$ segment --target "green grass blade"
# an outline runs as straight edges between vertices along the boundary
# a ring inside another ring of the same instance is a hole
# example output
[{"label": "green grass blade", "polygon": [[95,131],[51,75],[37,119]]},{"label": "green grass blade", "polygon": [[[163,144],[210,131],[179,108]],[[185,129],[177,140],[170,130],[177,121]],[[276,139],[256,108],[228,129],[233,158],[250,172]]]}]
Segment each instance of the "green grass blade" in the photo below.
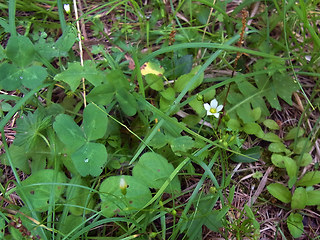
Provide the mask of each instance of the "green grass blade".
[{"label": "green grass blade", "polygon": [[57,0],[58,11],[60,23],[62,31],[63,32],[65,31],[67,24],[66,26],[66,22],[64,14],[64,8],[61,0]]},{"label": "green grass blade", "polygon": [[14,0],[9,0],[9,28],[11,36],[15,36],[17,35],[16,30],[15,19],[16,5],[16,1]]}]

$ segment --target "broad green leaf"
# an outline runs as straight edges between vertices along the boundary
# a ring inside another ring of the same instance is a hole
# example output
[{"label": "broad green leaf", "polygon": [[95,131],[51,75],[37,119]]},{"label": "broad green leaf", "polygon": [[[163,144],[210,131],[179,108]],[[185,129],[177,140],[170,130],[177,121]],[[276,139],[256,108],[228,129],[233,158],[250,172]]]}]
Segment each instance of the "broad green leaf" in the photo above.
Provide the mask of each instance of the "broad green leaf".
[{"label": "broad green leaf", "polygon": [[243,128],[244,132],[248,134],[253,134],[260,138],[262,138],[264,135],[264,133],[261,128],[257,123],[253,123],[253,122],[251,123],[246,123]]},{"label": "broad green leaf", "polygon": [[161,96],[167,100],[174,100],[175,98],[175,92],[173,88],[170,87],[164,90],[165,91],[160,92]]},{"label": "broad green leaf", "polygon": [[292,93],[297,90],[298,90],[298,84],[293,81],[295,80],[286,73],[280,73],[278,72],[272,77],[275,90],[276,89],[277,89],[277,93],[279,97],[286,101],[289,105],[292,105]]},{"label": "broad green leaf", "polygon": [[[150,188],[160,189],[165,182],[167,181],[174,170],[173,164],[168,163],[167,159],[156,153],[149,152],[142,155],[132,171],[133,176],[142,181]],[[177,175],[170,183],[164,192],[173,193],[179,193],[181,190],[180,183]]]},{"label": "broad green leaf", "polygon": [[70,212],[74,215],[80,216],[84,213],[90,213],[89,211],[84,209],[85,208],[92,208],[94,203],[93,197],[93,193],[91,192],[87,189],[81,187],[81,186],[88,187],[88,185],[86,181],[78,175],[72,178],[69,183],[76,185],[74,186],[69,185],[66,191],[66,199],[69,205],[73,205],[75,206],[70,206]]},{"label": "broad green leaf", "polygon": [[78,61],[73,63],[69,63],[68,69],[59,74],[57,74],[54,78],[54,80],[58,81],[62,81],[67,83],[70,87],[73,92],[77,89],[83,76],[83,68]]},{"label": "broad green leaf", "polygon": [[285,152],[288,150],[286,146],[281,142],[274,142],[276,143],[271,143],[268,148],[269,151],[274,153],[278,153]]},{"label": "broad green leaf", "polygon": [[107,162],[107,152],[105,146],[99,143],[88,142],[82,146],[75,152],[71,155],[72,161],[80,175],[84,177],[85,176],[90,175],[95,177],[100,175],[102,173],[103,169]]},{"label": "broad green leaf", "polygon": [[167,112],[172,104],[173,101],[172,100],[168,100],[161,96],[160,99],[160,104],[159,102],[160,106],[160,110],[163,112]]},{"label": "broad green leaf", "polygon": [[167,143],[167,139],[164,134],[159,131],[157,131],[157,132],[153,137],[149,143],[150,146],[156,149],[158,149],[164,147]]},{"label": "broad green leaf", "polygon": [[196,115],[189,115],[187,116],[182,119],[182,122],[186,124],[189,127],[193,127],[198,124],[199,124],[200,120],[201,122],[201,117]]},{"label": "broad green leaf", "polygon": [[53,127],[58,137],[66,146],[68,148],[72,151],[76,150],[86,142],[86,140],[84,134],[81,130],[80,128],[69,115],[61,114],[59,114],[56,118],[54,124],[53,122]]},{"label": "broad green leaf", "polygon": [[304,209],[306,206],[308,198],[308,196],[305,188],[299,187],[297,188],[296,188],[292,196],[291,204],[291,208],[294,209]]},{"label": "broad green leaf", "polygon": [[29,65],[31,65],[34,59],[35,54],[35,50],[33,45],[29,38],[25,36],[19,35],[15,36],[11,36],[7,43],[6,52],[7,57],[15,64],[18,66],[23,68]]},{"label": "broad green leaf", "polygon": [[202,102],[197,100],[195,97],[193,100],[189,102],[189,104],[193,110],[198,114],[196,115],[203,116],[204,116],[205,112],[204,106]]},{"label": "broad green leaf", "polygon": [[[152,197],[151,193],[148,187],[144,183],[144,182],[132,176],[119,175],[121,176],[113,176],[108,178],[103,181],[100,187],[99,192],[100,197],[101,201],[101,208],[102,214],[106,217],[111,217],[117,214],[122,215],[126,215],[137,211],[144,207],[146,203],[150,201]],[[120,188],[120,183],[122,177],[128,187],[126,189],[126,194],[124,195]]]},{"label": "broad green leaf", "polygon": [[269,185],[268,184],[267,189],[272,196],[285,203],[290,203],[291,199],[291,193],[288,188],[283,185],[279,183],[273,183]]},{"label": "broad green leaf", "polygon": [[307,138],[300,137],[297,141],[298,142],[294,142],[288,147],[293,148],[294,153],[300,154],[311,151],[312,145],[311,141]]},{"label": "broad green leaf", "polygon": [[[34,173],[29,177],[21,183],[21,188],[16,189],[21,198],[22,197],[26,196],[36,210],[42,212],[47,210],[49,206],[49,199],[51,198],[52,194],[57,202],[64,190],[64,186],[58,183],[66,183],[66,176],[61,172],[57,172],[53,170],[49,169],[45,169]],[[44,183],[39,185],[31,185],[34,184],[38,184],[40,183]]]},{"label": "broad green leaf", "polygon": [[95,86],[97,86],[103,84],[105,81],[106,76],[105,73],[100,70],[97,69],[95,64],[94,61],[88,60],[84,62],[83,71],[83,77]]},{"label": "broad green leaf", "polygon": [[320,171],[312,171],[307,173],[297,182],[297,186],[312,186],[320,183]]},{"label": "broad green leaf", "polygon": [[217,203],[217,197],[213,196],[204,196],[202,197],[197,197],[196,202],[193,204],[195,209],[197,209],[195,212],[190,214],[186,219],[192,219],[191,223],[189,222],[186,223],[188,239],[197,239],[201,238],[202,232],[202,226],[205,225],[212,231],[219,231],[219,228],[222,227],[224,218],[230,207],[223,207],[220,211],[213,210],[213,206]]},{"label": "broad green leaf", "polygon": [[13,108],[9,103],[5,102],[0,102],[0,111],[7,112],[8,112]]},{"label": "broad green leaf", "polygon": [[294,213],[292,212],[287,219],[287,225],[289,230],[291,234],[294,238],[298,238],[303,234],[304,230],[304,226],[302,221],[303,219],[302,215],[298,213]]},{"label": "broad green leaf", "polygon": [[[61,232],[66,235],[68,234],[74,229],[80,226],[83,222],[83,217],[81,216],[79,216],[71,214],[67,216],[64,222],[60,225],[59,230]],[[60,221],[59,223],[61,223]]]},{"label": "broad green leaf", "polygon": [[193,59],[193,55],[186,55],[174,61],[174,71],[173,78],[177,78],[182,75],[184,74],[188,74],[192,69]]},{"label": "broad green leaf", "polygon": [[304,133],[304,129],[303,128],[295,127],[296,128],[292,128],[286,135],[284,139],[285,140],[292,140],[296,138],[297,136],[297,138],[301,137]]},{"label": "broad green leaf", "polygon": [[253,162],[258,161],[261,155],[261,148],[257,146],[246,150],[241,150],[241,155],[239,154],[232,155],[230,159],[235,162],[240,162],[249,163]]},{"label": "broad green leaf", "polygon": [[181,129],[180,124],[176,118],[172,117],[171,119],[176,123],[174,125],[171,121],[171,123],[169,123],[166,121],[163,123],[162,128],[164,129],[165,135],[170,135],[175,138],[179,137],[181,136],[182,128]]},{"label": "broad green leaf", "polygon": [[21,86],[22,82],[21,84],[22,79],[20,78],[21,76],[21,70],[15,65],[7,63],[4,63],[0,65],[0,71],[1,77],[0,82],[1,88],[3,88],[5,90],[10,91],[18,89]]},{"label": "broad green leaf", "polygon": [[[200,70],[201,66],[196,66],[191,72],[187,74],[185,74],[181,76],[176,80],[174,85],[174,89],[176,92],[180,92],[185,88],[188,83],[196,74],[199,70]],[[202,82],[204,77],[204,73],[201,73],[201,74],[199,77],[190,88],[191,89],[187,89],[190,91],[194,89],[199,86]]]},{"label": "broad green leaf", "polygon": [[67,56],[66,52],[62,52],[57,49],[54,42],[48,41],[47,43],[46,39],[41,39],[39,40],[34,45],[34,46],[38,54],[43,58],[49,62],[51,62],[54,57],[56,57]]},{"label": "broad green leaf", "polygon": [[216,89],[215,89],[208,91],[204,93],[203,98],[204,102],[209,102],[213,99],[215,98],[216,94]]},{"label": "broad green leaf", "polygon": [[307,191],[307,202],[306,204],[307,206],[311,206],[320,205],[320,191],[318,190],[313,190],[311,191]]},{"label": "broad green leaf", "polygon": [[145,79],[148,85],[150,85],[150,89],[151,88],[157,91],[162,91],[164,88],[164,83],[162,77],[154,74],[147,74],[145,77]]},{"label": "broad green leaf", "polygon": [[[128,80],[121,70],[113,70],[109,72],[108,72],[106,77],[106,81],[111,83],[117,90],[130,90],[130,84]],[[105,82],[104,82],[105,84],[107,83]]]},{"label": "broad green leaf", "polygon": [[289,157],[284,157],[284,162],[287,173],[290,178],[294,178],[297,177],[298,169],[296,162],[291,158]]},{"label": "broad green leaf", "polygon": [[17,121],[17,126],[16,131],[17,133],[15,138],[14,143],[15,144],[19,146],[24,146],[26,151],[28,151],[38,144],[44,140],[41,136],[41,135],[45,135],[46,129],[50,127],[51,123],[51,116],[46,116],[42,113],[40,109],[38,109],[33,113],[28,113],[28,115],[24,115],[20,118]]},{"label": "broad green leaf", "polygon": [[270,119],[267,119],[263,121],[263,124],[271,130],[279,130],[279,126],[274,120]]},{"label": "broad green leaf", "polygon": [[300,166],[304,167],[310,165],[308,164],[312,163],[312,155],[311,157],[310,153],[305,153],[301,156],[302,155],[298,156],[300,155],[294,157],[294,158],[297,162],[297,165]]},{"label": "broad green leaf", "polygon": [[138,106],[135,98],[129,91],[123,89],[119,89],[116,93],[116,98],[119,104],[121,109],[126,115],[131,116],[135,115],[137,111]]},{"label": "broad green leaf", "polygon": [[141,70],[141,74],[144,76],[149,74],[153,74],[159,76],[161,76],[164,72],[163,66],[162,68],[159,63],[155,62],[147,62],[143,64],[144,65],[140,68]]},{"label": "broad green leaf", "polygon": [[27,68],[22,70],[19,78],[20,78],[24,86],[25,86],[32,89],[37,87],[40,86],[47,77],[48,74],[46,69],[40,66],[31,66]]},{"label": "broad green leaf", "polygon": [[266,141],[273,142],[282,142],[282,141],[279,137],[279,136],[271,132],[269,132],[265,134],[262,139]]},{"label": "broad green leaf", "polygon": [[5,63],[6,64],[1,65],[0,69],[0,73],[2,73],[2,77],[1,81],[4,89],[10,90],[14,90],[20,87],[21,83],[28,88],[32,89],[37,87],[43,83],[47,76],[48,75],[46,69],[40,66],[32,66],[24,68],[18,68],[14,65]]},{"label": "broad green leaf", "polygon": [[[9,151],[13,165],[14,166],[22,171],[27,174],[30,174],[31,172],[28,160],[29,160],[29,156],[26,153],[26,151],[24,147],[15,145],[16,144],[12,144],[9,148]],[[1,163],[6,165],[9,166],[10,166],[10,164],[7,158],[7,154],[2,154],[1,157]]]},{"label": "broad green leaf", "polygon": [[170,145],[172,150],[176,155],[180,156],[180,153],[182,153],[186,152],[194,147],[194,142],[192,138],[188,136],[181,136],[176,138],[174,138],[171,142],[170,140]]},{"label": "broad green leaf", "polygon": [[103,137],[105,134],[107,129],[108,121],[108,116],[93,104],[88,104],[90,105],[87,105],[83,112],[83,120],[82,127],[88,141],[96,140]]},{"label": "broad green leaf", "polygon": [[[17,146],[13,144],[10,146],[9,151],[13,165],[14,166],[25,173],[28,174],[37,172],[37,171],[45,169],[46,165],[48,160],[49,162],[52,156],[50,152],[50,150],[44,141],[40,142],[37,144],[32,148],[26,149],[27,148],[21,146]],[[10,166],[10,165],[7,158],[7,154],[3,154],[2,156],[1,154],[1,160],[2,164],[4,164]]]},{"label": "broad green leaf", "polygon": [[277,167],[281,168],[285,168],[285,159],[288,158],[289,158],[289,157],[278,154],[272,154],[271,159],[272,163]]},{"label": "broad green leaf", "polygon": [[230,119],[227,124],[227,127],[230,128],[230,129],[235,131],[243,129],[241,127],[240,121],[239,121],[236,119]]},{"label": "broad green leaf", "polygon": [[261,109],[262,108],[258,107],[256,108],[255,108],[249,113],[255,121],[258,121],[260,119],[261,115]]},{"label": "broad green leaf", "polygon": [[95,65],[93,61],[88,60],[84,62],[84,66],[80,66],[80,62],[69,63],[68,69],[58,74],[53,78],[55,79],[53,80],[66,82],[70,87],[73,92],[77,89],[80,84],[81,79],[84,78],[94,85],[94,86],[98,86],[104,82],[105,76],[103,72],[96,69]]},{"label": "broad green leaf", "polygon": [[203,5],[201,5],[195,10],[195,14],[197,19],[202,25],[206,25],[209,17],[211,13],[210,14],[210,9]]},{"label": "broad green leaf", "polygon": [[[269,112],[267,108],[264,100],[261,96],[259,93],[259,90],[255,87],[246,79],[245,80],[237,82],[237,85],[240,91],[246,98],[246,100],[248,104],[251,104],[252,108],[252,109],[259,108],[260,108],[261,112],[265,117],[266,114],[267,116]],[[246,114],[251,113],[252,110],[248,111],[247,110]],[[253,115],[252,118],[255,122],[256,120],[254,116]]]},{"label": "broad green leaf", "polygon": [[111,103],[114,97],[115,93],[115,89],[113,85],[111,84],[105,83],[107,84],[102,84],[93,88],[87,96],[88,103],[89,102],[93,102],[99,105],[107,105]]},{"label": "broad green leaf", "polygon": [[228,206],[224,206],[219,210],[214,210],[208,215],[207,213],[207,218],[205,222],[205,224],[211,231],[218,232],[219,230],[223,225],[223,220],[229,210],[229,208]]},{"label": "broad green leaf", "polygon": [[54,49],[58,50],[59,54],[59,55],[66,56],[68,51],[70,50],[76,41],[77,37],[77,31],[74,26],[68,25],[70,26],[67,26],[61,37],[55,42]]}]

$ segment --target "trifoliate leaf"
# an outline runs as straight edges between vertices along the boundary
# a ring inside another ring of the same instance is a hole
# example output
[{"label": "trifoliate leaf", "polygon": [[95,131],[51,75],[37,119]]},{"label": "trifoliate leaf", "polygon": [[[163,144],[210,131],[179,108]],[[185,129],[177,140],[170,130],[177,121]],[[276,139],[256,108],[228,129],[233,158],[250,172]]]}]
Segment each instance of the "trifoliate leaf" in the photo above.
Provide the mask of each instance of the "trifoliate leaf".
[{"label": "trifoliate leaf", "polygon": [[64,71],[60,73],[55,76],[54,80],[66,82],[70,87],[73,92],[77,89],[80,84],[81,79],[84,78],[94,85],[95,86],[97,86],[103,83],[104,81],[105,76],[103,72],[97,70],[93,61],[84,61],[84,66],[81,66],[79,62],[70,63],[67,70]]}]

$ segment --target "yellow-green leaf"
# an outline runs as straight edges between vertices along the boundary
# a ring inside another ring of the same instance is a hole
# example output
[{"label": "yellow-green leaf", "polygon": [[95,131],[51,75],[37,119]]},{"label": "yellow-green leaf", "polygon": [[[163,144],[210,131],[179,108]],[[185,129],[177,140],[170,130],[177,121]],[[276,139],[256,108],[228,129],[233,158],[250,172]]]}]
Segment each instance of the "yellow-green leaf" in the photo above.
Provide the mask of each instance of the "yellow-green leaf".
[{"label": "yellow-green leaf", "polygon": [[164,73],[164,71],[163,67],[161,67],[159,63],[153,62],[146,62],[146,64],[145,62],[141,68],[140,67],[141,73],[144,76],[148,74],[154,74],[160,76]]}]

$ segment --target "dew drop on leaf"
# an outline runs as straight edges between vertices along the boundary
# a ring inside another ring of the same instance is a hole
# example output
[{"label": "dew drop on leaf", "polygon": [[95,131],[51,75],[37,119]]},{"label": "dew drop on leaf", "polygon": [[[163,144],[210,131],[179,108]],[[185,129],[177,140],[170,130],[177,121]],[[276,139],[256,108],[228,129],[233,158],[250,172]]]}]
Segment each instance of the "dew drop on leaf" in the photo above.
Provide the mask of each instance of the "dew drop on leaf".
[{"label": "dew drop on leaf", "polygon": [[23,79],[22,75],[21,77],[20,75],[20,79]]}]

